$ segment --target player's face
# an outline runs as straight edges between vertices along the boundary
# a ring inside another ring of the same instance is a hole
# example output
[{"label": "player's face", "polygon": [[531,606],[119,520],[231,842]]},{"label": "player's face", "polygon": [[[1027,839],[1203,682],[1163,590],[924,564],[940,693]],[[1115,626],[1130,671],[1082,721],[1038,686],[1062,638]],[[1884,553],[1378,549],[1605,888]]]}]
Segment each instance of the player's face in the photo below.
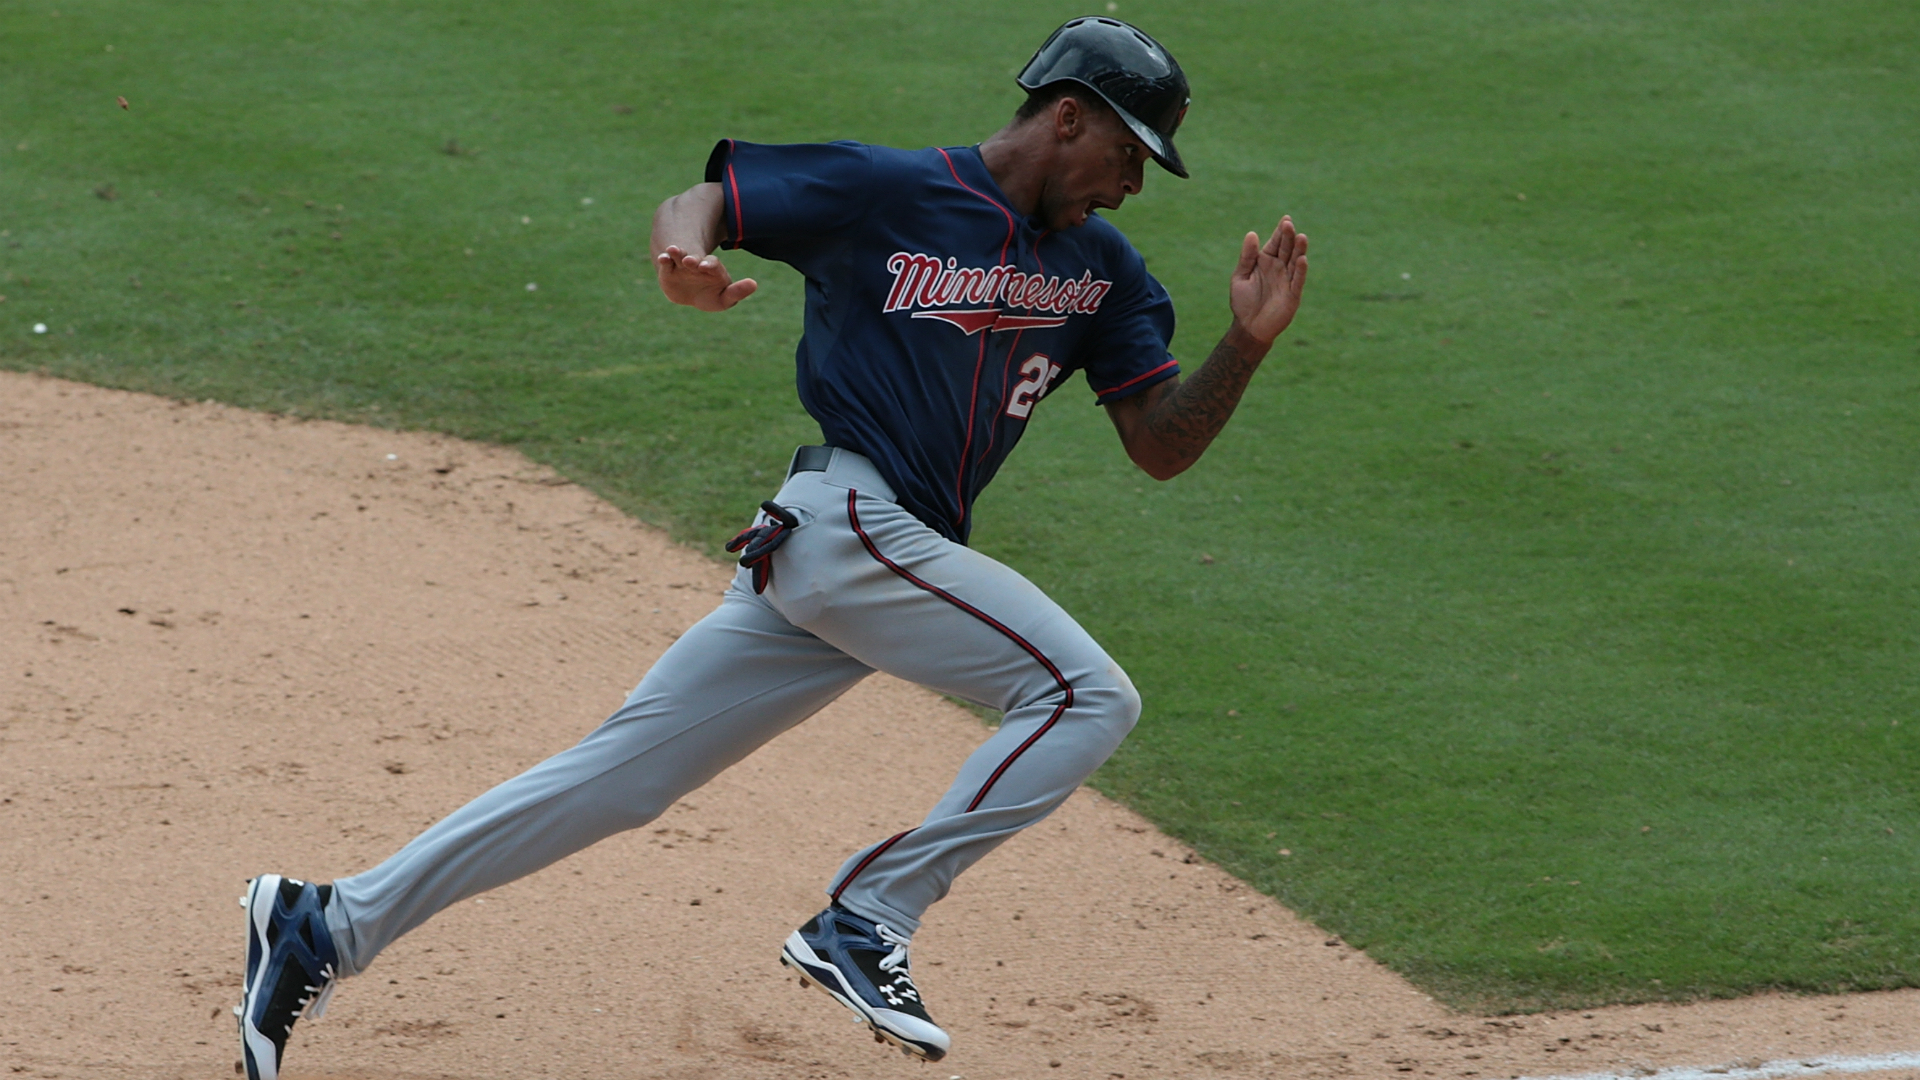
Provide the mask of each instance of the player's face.
[{"label": "player's face", "polygon": [[1151,156],[1146,147],[1114,113],[1105,110],[1082,112],[1081,128],[1074,137],[1062,143],[1059,165],[1043,192],[1040,210],[1049,227],[1056,230],[1082,226],[1094,210],[1118,208],[1127,196],[1142,191],[1145,165]]}]

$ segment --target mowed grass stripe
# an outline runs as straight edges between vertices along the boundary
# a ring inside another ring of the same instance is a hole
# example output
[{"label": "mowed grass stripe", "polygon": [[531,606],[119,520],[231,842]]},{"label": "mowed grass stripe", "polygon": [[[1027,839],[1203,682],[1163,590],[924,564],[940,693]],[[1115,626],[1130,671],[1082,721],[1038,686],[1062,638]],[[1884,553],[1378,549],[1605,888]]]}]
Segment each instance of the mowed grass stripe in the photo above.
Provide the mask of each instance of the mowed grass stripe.
[{"label": "mowed grass stripe", "polygon": [[[1158,486],[1131,469],[1077,380],[1054,397],[979,509],[977,545],[1035,577],[1107,643],[1145,692],[1147,718],[1098,781],[1201,850],[1454,1003],[1496,1009],[1751,991],[1913,985],[1920,928],[1906,898],[1915,851],[1916,379],[1915,12],[1899,5],[1375,4],[1337,6],[1139,3],[1122,10],[1167,42],[1192,74],[1197,100],[1181,139],[1195,179],[1160,176],[1115,216],[1181,304],[1180,356],[1195,363],[1224,325],[1223,276],[1240,232],[1292,211],[1316,243],[1309,305],[1214,452],[1186,477]],[[692,181],[716,136],[774,141],[850,137],[907,146],[977,140],[1018,101],[1010,74],[1068,6],[744,5],[705,8],[337,3],[283,11],[222,3],[163,10],[105,0],[0,14],[0,294],[0,362],[121,386],[510,442],[710,550],[740,526],[797,443],[818,437],[790,389],[800,287],[792,272],[735,256],[764,292],[722,319],[671,309],[652,293],[642,245],[652,204]]]}]

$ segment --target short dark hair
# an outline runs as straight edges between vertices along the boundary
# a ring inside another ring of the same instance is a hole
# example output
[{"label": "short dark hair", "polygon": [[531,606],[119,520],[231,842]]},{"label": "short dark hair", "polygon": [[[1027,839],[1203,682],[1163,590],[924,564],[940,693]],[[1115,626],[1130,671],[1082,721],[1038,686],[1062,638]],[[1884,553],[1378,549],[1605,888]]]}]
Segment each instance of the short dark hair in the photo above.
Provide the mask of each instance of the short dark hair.
[{"label": "short dark hair", "polygon": [[1062,98],[1072,96],[1085,108],[1094,113],[1112,110],[1100,94],[1085,85],[1072,80],[1059,80],[1029,91],[1026,99],[1014,114],[1014,122],[1025,122],[1039,115]]}]

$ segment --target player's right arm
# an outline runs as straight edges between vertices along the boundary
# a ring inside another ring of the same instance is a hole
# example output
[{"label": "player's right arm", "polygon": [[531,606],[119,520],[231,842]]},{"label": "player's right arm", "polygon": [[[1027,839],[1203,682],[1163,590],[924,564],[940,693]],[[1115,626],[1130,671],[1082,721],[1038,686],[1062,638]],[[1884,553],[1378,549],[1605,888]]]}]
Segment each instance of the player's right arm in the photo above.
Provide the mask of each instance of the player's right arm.
[{"label": "player's right arm", "polygon": [[714,253],[725,236],[723,185],[704,182],[664,201],[655,212],[652,223],[651,248],[661,290],[670,301],[708,311],[718,311],[730,308],[757,290],[757,283],[751,278],[735,281]]}]

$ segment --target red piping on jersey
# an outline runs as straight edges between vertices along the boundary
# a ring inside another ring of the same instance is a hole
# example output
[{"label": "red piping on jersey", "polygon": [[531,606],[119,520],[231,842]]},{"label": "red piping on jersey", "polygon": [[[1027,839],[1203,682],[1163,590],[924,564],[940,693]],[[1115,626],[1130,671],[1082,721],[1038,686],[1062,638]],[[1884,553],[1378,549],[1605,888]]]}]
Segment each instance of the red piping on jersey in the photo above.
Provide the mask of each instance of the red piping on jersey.
[{"label": "red piping on jersey", "polygon": [[909,583],[943,600],[975,618],[1012,641],[1044,667],[1064,695],[1061,702],[1042,726],[1002,761],[968,804],[964,812],[972,812],[977,808],[1000,777],[1028,748],[1050,729],[1073,704],[1073,688],[1055,664],[1036,647],[1006,625],[950,593],[919,578],[881,553],[871,538],[860,525],[857,512],[858,491],[850,490],[848,501],[849,523],[871,556]]},{"label": "red piping on jersey", "polygon": [[[1003,366],[1002,390],[1012,382],[1012,357],[1017,354],[1020,341],[1024,334],[1025,327],[1015,330],[1015,335],[1008,347]],[[980,456],[982,463],[991,452],[1005,409],[996,406],[995,423],[990,430],[987,444]]]},{"label": "red piping on jersey", "polygon": [[1101,392],[1098,396],[1103,399],[1110,395],[1125,389],[1153,376],[1165,371],[1169,368],[1177,366],[1178,361],[1171,359],[1165,363],[1151,370]]},{"label": "red piping on jersey", "polygon": [[936,148],[948,165],[954,178],[964,189],[988,202],[1003,213],[1007,220],[1008,228],[1007,238],[1003,245],[999,261],[1000,265],[1005,265],[1007,248],[1011,243],[1015,234],[1015,221],[1010,211],[1000,203],[969,185],[958,176],[957,170],[950,156],[944,148]]},{"label": "red piping on jersey", "polygon": [[[979,458],[975,463],[976,468],[991,454],[999,428],[1004,422],[1004,408],[996,407],[994,424],[990,429],[988,439]],[[1017,353],[1024,331],[1023,327],[1015,331],[1015,336],[1008,348],[1003,368],[1002,391],[1011,381],[1011,360]],[[1039,244],[1053,231],[1049,229],[1041,233],[1034,241],[1032,249],[1040,274],[1045,275],[1044,260],[1040,257]],[[1062,325],[1067,321],[1063,318],[1051,325]],[[1046,325],[1035,319],[1034,325]],[[1041,391],[1044,396],[1045,388],[1043,384]]]},{"label": "red piping on jersey", "polygon": [[[1011,359],[1016,353],[1020,339],[1025,329],[1015,330],[1015,336],[1008,348],[1003,365],[1003,374],[1001,386],[1003,391],[1011,379]],[[1002,407],[996,406],[994,423],[989,428],[988,437],[976,466],[991,453],[1001,421]]]},{"label": "red piping on jersey", "polygon": [[970,449],[977,407],[979,385],[990,335],[982,335],[972,383],[966,437],[963,443],[960,468],[956,472],[955,494],[959,512],[954,522],[955,532],[964,535],[964,522],[971,508],[964,496],[964,480],[967,470],[967,456]]},{"label": "red piping on jersey", "polygon": [[731,158],[727,164],[727,175],[732,191],[734,201],[735,223],[735,229],[736,235],[734,241],[737,246],[744,242],[744,228],[740,200],[739,188]]},{"label": "red piping on jersey", "polygon": [[[988,336],[983,334],[976,363],[971,393],[966,434],[961,456],[961,467],[956,471],[955,492],[959,513],[953,524],[956,533],[964,534],[964,525],[969,509],[964,493],[964,478],[967,471],[967,459],[970,449],[977,406],[980,377],[987,349]],[[1007,221],[1007,234],[999,259],[999,265],[1005,266],[1007,250],[1014,238],[1016,226],[1011,212],[997,201],[969,185],[958,176],[957,168],[944,148],[936,148],[948,165],[952,176],[961,187],[992,205],[1001,212]]]},{"label": "red piping on jersey", "polygon": [[[1012,370],[1011,365],[1012,358],[1016,353],[1020,337],[1024,334],[1024,330],[1018,330],[1004,358],[1001,387],[1003,391],[1011,381]],[[991,452],[996,439],[1004,407],[996,407],[994,424],[990,427],[987,441],[980,456],[980,461],[984,461]]]}]

